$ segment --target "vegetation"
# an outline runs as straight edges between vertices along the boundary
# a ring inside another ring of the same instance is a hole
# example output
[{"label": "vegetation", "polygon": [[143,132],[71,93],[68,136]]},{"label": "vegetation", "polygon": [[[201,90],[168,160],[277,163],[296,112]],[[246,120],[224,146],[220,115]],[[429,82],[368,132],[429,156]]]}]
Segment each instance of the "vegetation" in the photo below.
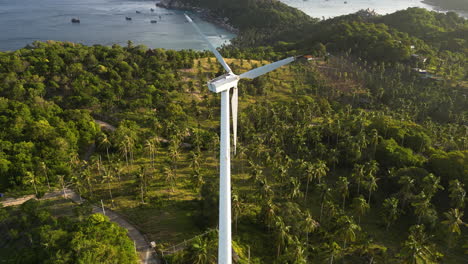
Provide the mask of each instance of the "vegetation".
[{"label": "vegetation", "polygon": [[[466,21],[450,13],[443,15],[417,9],[409,9],[381,17],[367,18],[351,15],[318,22],[310,18],[288,19],[280,26],[275,19],[266,19],[272,34],[248,35],[267,26],[254,21],[249,27],[236,22],[241,31],[233,46],[223,47],[222,52],[235,72],[240,73],[286,55],[309,51],[319,58],[310,62],[296,63],[254,80],[240,82],[239,145],[233,160],[233,235],[239,263],[423,263],[462,263],[466,256],[466,192],[468,169],[466,34],[458,41],[456,35],[466,29]],[[48,189],[70,185],[90,201],[100,201],[122,214],[157,243],[159,251],[172,263],[216,263],[217,188],[219,96],[205,89],[205,82],[221,73],[222,69],[210,53],[205,52],[150,49],[130,43],[125,47],[86,46],[57,42],[36,42],[22,50],[0,54],[0,170],[1,188],[14,192],[42,193]],[[94,215],[67,226],[47,216],[34,227],[47,226],[75,238],[77,230],[103,225],[103,230],[115,227],[100,216]],[[275,13],[280,17],[297,12],[275,1],[247,1],[239,3],[239,8],[263,9],[267,18]],[[297,27],[302,32],[312,32],[287,43],[280,39]],[[100,245],[108,239],[127,245],[121,235],[94,241]],[[57,257],[39,245],[36,249],[45,258]],[[24,222],[8,220],[10,233]],[[415,67],[429,69],[432,77],[413,71]],[[208,1],[196,1],[209,8],[222,8]],[[226,18],[237,17],[234,10],[224,10]],[[131,262],[134,258],[124,249],[124,258]],[[94,120],[108,122],[101,129]],[[21,237],[18,243],[32,243]],[[70,244],[59,244],[68,250]],[[272,45],[262,46],[268,39]],[[419,26],[408,27],[409,22]]]},{"label": "vegetation", "polygon": [[[74,221],[67,217],[56,218],[46,209],[42,208],[36,200],[29,200],[18,208],[10,210],[1,207],[2,225],[2,260],[8,263],[120,263],[125,264],[138,263],[134,248],[133,243],[126,235],[126,230],[113,223],[105,216],[101,214],[94,214],[84,217],[79,221]],[[81,212],[92,211],[77,207]]]}]

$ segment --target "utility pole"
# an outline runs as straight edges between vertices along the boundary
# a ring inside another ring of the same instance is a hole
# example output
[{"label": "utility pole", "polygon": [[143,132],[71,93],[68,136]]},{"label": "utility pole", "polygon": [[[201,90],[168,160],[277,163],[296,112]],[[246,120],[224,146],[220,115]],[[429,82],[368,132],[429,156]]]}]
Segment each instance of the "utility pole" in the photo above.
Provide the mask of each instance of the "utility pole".
[{"label": "utility pole", "polygon": [[101,203],[103,214],[106,215],[104,206],[103,201],[101,198]]}]

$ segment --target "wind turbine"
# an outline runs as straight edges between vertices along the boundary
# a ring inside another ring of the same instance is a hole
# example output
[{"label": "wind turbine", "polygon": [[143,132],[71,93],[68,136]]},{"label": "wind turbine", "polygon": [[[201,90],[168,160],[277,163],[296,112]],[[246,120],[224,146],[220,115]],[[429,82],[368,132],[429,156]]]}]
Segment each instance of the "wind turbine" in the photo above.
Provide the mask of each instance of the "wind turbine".
[{"label": "wind turbine", "polygon": [[231,183],[230,179],[231,175],[230,168],[230,131],[229,108],[229,97],[230,89],[233,88],[233,94],[231,100],[233,123],[233,145],[235,154],[237,141],[237,123],[238,101],[238,92],[237,85],[240,79],[253,79],[294,61],[301,57],[291,57],[266,65],[262,66],[239,75],[234,74],[219,52],[215,48],[188,15],[184,14],[187,20],[203,38],[211,51],[226,71],[226,73],[207,82],[209,90],[215,93],[221,93],[221,109],[220,166],[219,215],[219,228],[218,261],[219,264],[232,264],[231,225]]}]

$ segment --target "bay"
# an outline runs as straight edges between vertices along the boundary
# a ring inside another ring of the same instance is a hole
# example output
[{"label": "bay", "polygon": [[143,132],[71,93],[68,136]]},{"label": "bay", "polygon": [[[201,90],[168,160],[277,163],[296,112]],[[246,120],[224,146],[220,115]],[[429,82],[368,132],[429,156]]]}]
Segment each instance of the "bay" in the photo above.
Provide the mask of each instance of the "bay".
[{"label": "bay", "polygon": [[[202,40],[185,20],[182,11],[171,10],[155,7],[155,1],[135,0],[0,0],[0,51],[15,50],[23,47],[37,40],[42,41],[52,40],[63,41],[68,41],[90,45],[98,44],[105,45],[111,45],[115,44],[124,45],[130,40],[136,45],[141,44],[151,48],[179,49],[193,49],[202,50],[208,48]],[[285,3],[301,10],[313,17],[326,18],[343,15],[369,8],[380,14],[390,13],[410,7],[422,7],[433,11],[437,8],[417,0],[280,0]],[[199,19],[196,14],[192,14],[193,18],[215,46],[220,46],[230,41],[236,35],[218,26]],[[72,17],[81,19],[81,24],[71,24]],[[461,11],[455,11],[461,15],[468,18],[468,13]],[[126,16],[131,17],[131,21],[124,20]],[[157,20],[157,23],[150,23],[151,20]],[[154,13],[149,9],[154,8]],[[140,10],[141,14],[135,12]]]},{"label": "bay", "polygon": [[[141,44],[151,48],[179,49],[194,49],[201,50],[209,48],[186,21],[182,11],[169,10],[156,7],[154,1],[108,0],[0,0],[0,51],[15,50],[23,47],[37,40],[42,41],[53,40],[74,42],[89,45],[99,44],[104,45],[111,45],[115,44],[124,45],[130,40],[136,45]],[[229,42],[235,35],[213,24],[201,20],[193,13],[193,18],[216,47]],[[77,24],[71,23],[71,18],[79,18],[81,23]],[[126,21],[125,16],[132,17],[131,21]],[[157,20],[157,23],[151,23],[150,20]],[[154,13],[149,9],[154,8]],[[140,10],[141,14],[135,12]]]},{"label": "bay", "polygon": [[[299,9],[310,16],[318,18],[329,18],[348,14],[356,12],[362,9],[367,9],[369,8],[382,15],[390,13],[410,7],[418,7],[444,12],[448,10],[441,10],[440,8],[427,4],[420,0],[279,0],[288,5]],[[468,18],[468,13],[460,10],[449,10],[456,12],[463,17]]]}]

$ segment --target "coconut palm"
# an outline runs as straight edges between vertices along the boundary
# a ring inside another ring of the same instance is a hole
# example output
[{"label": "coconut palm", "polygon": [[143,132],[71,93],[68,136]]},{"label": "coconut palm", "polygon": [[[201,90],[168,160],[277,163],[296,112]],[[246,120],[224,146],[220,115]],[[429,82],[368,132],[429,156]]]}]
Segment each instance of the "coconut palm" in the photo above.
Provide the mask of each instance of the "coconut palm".
[{"label": "coconut palm", "polygon": [[320,195],[321,204],[320,215],[319,221],[321,222],[322,219],[324,202],[329,199],[330,199],[331,193],[331,188],[328,187],[326,183],[321,183],[323,184],[319,184],[318,187]]},{"label": "coconut palm", "polygon": [[301,184],[299,180],[295,177],[290,177],[290,197],[291,199],[300,198],[304,195],[303,194],[300,189]]},{"label": "coconut palm", "polygon": [[234,193],[232,196],[232,210],[234,219],[235,227],[235,231],[237,234],[237,230],[238,218],[242,211],[242,204],[240,200],[238,195]]},{"label": "coconut palm", "polygon": [[338,217],[337,224],[338,229],[335,234],[337,237],[343,241],[343,249],[346,249],[347,242],[353,242],[356,240],[357,234],[360,230],[360,227],[356,224],[354,223],[353,219],[348,216],[344,215],[339,218]]},{"label": "coconut palm", "polygon": [[313,179],[314,173],[314,169],[313,164],[312,164],[309,162],[305,162],[303,168],[304,166],[306,178],[306,189],[305,196],[304,200],[306,201],[307,199],[309,184],[312,179]]},{"label": "coconut palm", "polygon": [[155,152],[156,150],[154,142],[150,139],[149,139],[145,141],[145,147],[147,154],[148,152],[148,157],[151,162],[151,166],[154,167],[154,162]]},{"label": "coconut palm", "polygon": [[365,215],[368,211],[370,208],[369,204],[368,204],[365,199],[361,194],[359,197],[355,197],[353,200],[352,207],[353,211],[358,217],[358,224],[360,225],[361,220],[361,216]]},{"label": "coconut palm", "polygon": [[109,139],[105,133],[101,133],[101,134],[99,138],[99,146],[106,149],[106,153],[108,161],[110,162],[109,149],[110,146],[112,145]]},{"label": "coconut palm", "polygon": [[455,180],[450,181],[449,186],[449,196],[451,200],[451,203],[453,207],[461,209],[464,208],[466,196],[466,192],[463,184],[458,181],[457,179]]},{"label": "coconut palm", "polygon": [[386,224],[386,230],[387,228],[387,231],[391,224],[392,224],[397,220],[400,213],[400,211],[398,207],[399,200],[394,197],[390,197],[392,198],[386,198],[383,203],[382,206],[383,209],[382,214],[383,219]]},{"label": "coconut palm", "polygon": [[120,152],[125,158],[126,164],[127,169],[129,165],[129,161],[128,156],[129,152],[128,147],[125,141],[121,141],[120,143],[119,141],[118,147]]},{"label": "coconut palm", "polygon": [[326,176],[329,170],[329,169],[326,164],[323,160],[316,160],[318,161],[314,163],[314,170],[313,168],[314,174],[314,178],[318,180],[318,184],[320,184],[323,177]]},{"label": "coconut palm", "polygon": [[320,225],[317,221],[313,219],[309,211],[305,213],[305,218],[303,222],[303,229],[306,234],[306,244],[308,244],[309,233],[310,233],[316,230]]},{"label": "coconut palm", "polygon": [[276,214],[277,208],[271,200],[270,200],[263,202],[262,210],[265,222],[268,228],[268,231],[270,231],[270,228],[275,224]]},{"label": "coconut palm", "polygon": [[428,197],[430,199],[436,194],[438,190],[442,190],[444,189],[442,185],[440,185],[440,177],[436,177],[434,174],[430,173],[424,177],[422,183],[423,181],[422,187],[423,185],[423,190],[424,192]]},{"label": "coconut palm", "polygon": [[111,201],[112,207],[114,207],[114,203],[112,193],[111,183],[114,181],[114,178],[110,169],[106,169],[105,168],[102,182],[107,184],[109,193]]},{"label": "coconut palm", "polygon": [[467,224],[462,221],[463,217],[463,212],[460,212],[458,208],[451,208],[449,211],[444,213],[446,220],[442,221],[441,223],[447,226],[448,230],[451,234],[456,233],[457,235],[461,235],[461,231],[460,226],[468,226]]},{"label": "coconut palm", "polygon": [[402,260],[401,264],[434,264],[439,263],[437,259],[442,256],[429,241],[429,239],[424,232],[424,225],[418,225],[410,227],[410,233],[407,240],[403,244],[402,249],[398,255]]},{"label": "coconut palm", "polygon": [[338,181],[337,182],[337,186],[336,188],[338,192],[341,196],[343,203],[342,201],[342,206],[343,210],[345,209],[345,205],[346,197],[350,196],[349,195],[349,182],[347,178],[345,177],[339,177]]},{"label": "coconut palm", "polygon": [[25,182],[26,183],[32,185],[34,188],[36,196],[38,193],[36,185],[36,181],[37,181],[35,174],[29,171],[27,171],[25,177],[24,176]]},{"label": "coconut palm", "polygon": [[364,178],[365,175],[364,166],[363,164],[357,164],[357,162],[354,166],[352,176],[353,179],[354,177],[356,184],[357,182],[358,190],[357,188],[357,193],[360,194],[360,187],[361,183]]},{"label": "coconut palm", "polygon": [[287,241],[289,237],[289,231],[291,227],[290,226],[286,226],[284,222],[280,216],[276,216],[275,221],[276,236],[277,252],[277,257],[279,257],[280,256],[281,248],[285,246]]},{"label": "coconut palm", "polygon": [[49,192],[50,190],[50,184],[48,175],[47,170],[48,172],[47,164],[46,166],[45,162],[41,161],[39,164],[39,168],[46,178],[47,185],[48,187]]},{"label": "coconut palm", "polygon": [[378,187],[377,182],[380,179],[378,178],[377,178],[371,174],[368,174],[364,183],[365,184],[367,188],[369,193],[368,198],[368,203],[370,206],[371,195],[373,191],[377,190]]},{"label": "coconut palm", "polygon": [[398,184],[402,185],[401,186],[401,188],[399,192],[400,199],[401,199],[403,203],[403,207],[406,207],[407,202],[411,200],[413,198],[414,194],[413,195],[414,185],[415,184],[414,179],[413,179],[408,176],[401,176],[398,181]]},{"label": "coconut palm", "polygon": [[329,243],[331,244],[325,244],[325,252],[326,256],[324,259],[324,261],[328,262],[329,264],[333,264],[335,260],[338,260],[343,257],[343,250],[337,243],[333,242]]},{"label": "coconut palm", "polygon": [[418,217],[418,224],[420,224],[422,216],[426,215],[428,212],[430,208],[431,210],[432,205],[429,197],[427,197],[423,190],[421,193],[416,196],[415,197],[415,202],[413,202],[410,204],[414,207],[415,213]]},{"label": "coconut palm", "polygon": [[164,172],[166,182],[169,182],[171,186],[171,191],[174,192],[174,188],[176,177],[174,171],[171,167],[167,166],[164,166],[163,170],[163,174]]},{"label": "coconut palm", "polygon": [[377,146],[379,142],[379,137],[378,130],[374,129],[372,129],[370,135],[371,138],[370,143],[372,144],[373,150],[373,157],[375,157],[376,151]]}]

